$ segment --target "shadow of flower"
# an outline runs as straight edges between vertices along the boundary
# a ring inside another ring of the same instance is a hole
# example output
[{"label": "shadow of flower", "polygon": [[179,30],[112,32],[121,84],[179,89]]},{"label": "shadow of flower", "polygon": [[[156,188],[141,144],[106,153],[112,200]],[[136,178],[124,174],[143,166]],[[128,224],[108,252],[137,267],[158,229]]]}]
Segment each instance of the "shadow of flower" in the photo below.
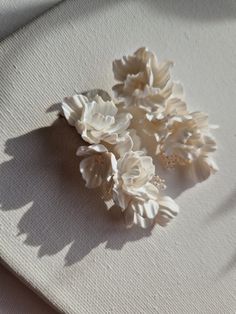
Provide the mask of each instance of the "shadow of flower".
[{"label": "shadow of flower", "polygon": [[213,212],[209,214],[208,218],[206,220],[206,224],[211,223],[215,220],[218,219],[227,214],[230,214],[231,212],[236,210],[236,188],[234,188],[234,190],[224,199],[222,201],[214,210]]},{"label": "shadow of flower", "polygon": [[65,265],[71,265],[80,260],[101,243],[106,243],[106,248],[113,249],[121,249],[126,242],[135,241],[151,234],[151,230],[130,230],[125,228],[121,215],[117,212],[107,212],[106,207],[98,192],[86,189],[79,172],[79,159],[75,155],[75,151],[81,143],[81,139],[73,128],[69,127],[66,121],[62,118],[58,118],[52,126],[38,129],[16,138],[9,139],[6,143],[5,153],[13,158],[0,165],[0,194],[1,210],[5,211],[17,209],[26,205],[30,208],[23,214],[18,224],[19,234],[26,234],[25,244],[40,248],[38,252],[39,257],[55,254],[67,246],[69,247],[65,260]]},{"label": "shadow of flower", "polygon": [[[233,213],[235,213],[236,209],[236,190],[234,187],[234,190],[225,198],[222,201],[207,217],[205,221],[205,225],[208,226],[211,224],[216,223],[217,220],[221,220],[224,216],[232,216],[231,221],[233,222],[232,217],[233,219]],[[220,271],[220,276],[224,276],[225,275],[236,267],[236,253],[235,250],[233,254],[227,263],[224,265]]]}]

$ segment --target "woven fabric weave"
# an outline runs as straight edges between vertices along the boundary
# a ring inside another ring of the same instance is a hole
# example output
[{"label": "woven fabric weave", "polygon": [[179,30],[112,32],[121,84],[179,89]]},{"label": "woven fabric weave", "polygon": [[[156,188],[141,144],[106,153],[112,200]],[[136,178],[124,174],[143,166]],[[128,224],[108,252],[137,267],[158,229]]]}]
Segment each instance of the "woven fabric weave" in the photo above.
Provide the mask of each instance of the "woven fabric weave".
[{"label": "woven fabric weave", "polygon": [[[174,1],[82,1],[64,2],[0,44],[0,123],[1,127],[0,144],[0,203],[0,255],[9,266],[64,313],[234,313],[236,307],[235,292],[235,219],[234,215],[236,199],[235,180],[236,176],[235,111],[235,70],[236,66],[235,49],[236,24],[233,18],[236,9],[233,1],[225,2],[223,8],[220,1],[202,3],[195,1],[178,3]],[[172,72],[183,82],[189,107],[208,112],[213,122],[222,126],[216,134],[219,147],[216,158],[220,171],[208,180],[195,186],[185,184],[182,176],[171,183],[169,194],[180,204],[180,215],[167,229],[156,227],[152,230],[125,229],[121,218],[114,213],[107,213],[103,202],[93,191],[86,189],[79,173],[79,163],[75,153],[80,140],[77,134],[62,118],[58,118],[56,104],[65,96],[94,88],[109,90],[114,81],[111,68],[112,60],[133,52],[139,47],[144,45],[157,52],[160,59],[173,59],[176,64]]]}]

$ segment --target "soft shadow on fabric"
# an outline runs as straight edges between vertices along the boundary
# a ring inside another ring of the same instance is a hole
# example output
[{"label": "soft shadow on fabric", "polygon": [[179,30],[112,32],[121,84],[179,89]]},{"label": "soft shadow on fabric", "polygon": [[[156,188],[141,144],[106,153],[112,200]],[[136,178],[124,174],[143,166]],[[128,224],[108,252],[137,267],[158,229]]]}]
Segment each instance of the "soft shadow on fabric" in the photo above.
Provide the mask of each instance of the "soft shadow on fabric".
[{"label": "soft shadow on fabric", "polygon": [[[227,197],[223,199],[221,203],[217,205],[217,206],[208,216],[205,222],[206,226],[208,226],[211,224],[216,223],[217,220],[221,220],[224,216],[228,216],[233,214],[236,210],[236,187],[234,187],[234,189]],[[227,263],[220,269],[219,273],[220,277],[226,275],[236,267],[236,251],[234,251]]]},{"label": "soft shadow on fabric", "polygon": [[[52,255],[60,251],[65,247],[69,246],[68,252],[66,256],[66,265],[71,265],[80,260],[101,243],[106,243],[106,247],[112,249],[121,249],[126,242],[135,241],[151,234],[151,230],[134,229],[128,230],[123,226],[122,218],[115,213],[107,212],[104,203],[93,191],[86,189],[79,173],[79,161],[75,154],[76,149],[81,143],[75,131],[62,119],[58,119],[52,126],[35,130],[19,137],[10,139],[6,142],[6,153],[13,158],[0,165],[0,202],[3,210],[15,210],[27,204],[29,208],[18,223],[19,234],[27,234],[25,243],[32,246],[39,247],[39,256]],[[232,1],[223,3],[218,0],[206,2],[212,4],[211,11],[204,10],[205,1],[183,1],[179,2],[167,0],[159,1],[149,0],[147,4],[147,9],[163,11],[167,15],[173,14],[182,18],[191,19],[195,21],[222,19],[235,16],[236,8]],[[66,15],[69,6],[72,19],[84,18],[98,9],[103,9],[116,3],[105,0],[103,1],[81,1],[79,5],[77,1],[71,1],[70,5],[64,2],[59,5],[60,10],[60,19],[50,16],[45,22],[48,29],[61,29],[61,23],[71,23],[68,19],[61,18]],[[193,186],[196,182],[187,179],[187,181],[180,172],[174,176],[170,173],[166,176],[169,194],[175,198],[184,191]],[[12,79],[3,75],[10,61],[13,65],[17,58],[16,51],[21,52],[28,48],[24,41],[19,40],[13,47],[9,47],[1,62],[0,85],[3,81]],[[45,34],[39,29],[37,36],[28,42],[29,46],[37,37],[37,41]],[[10,93],[12,86],[9,82],[9,91],[5,88],[4,92]],[[15,75],[13,67],[10,75]]]},{"label": "soft shadow on fabric", "polygon": [[[40,248],[37,254],[41,257],[45,255],[54,255],[65,247],[69,246],[65,259],[65,265],[71,265],[80,260],[101,243],[106,243],[106,248],[120,250],[126,242],[132,242],[151,235],[152,230],[138,228],[126,229],[120,210],[114,207],[108,212],[104,202],[96,191],[87,189],[79,171],[79,159],[75,154],[77,147],[84,144],[74,129],[68,125],[64,118],[58,118],[52,126],[38,129],[24,135],[7,140],[5,147],[5,153],[13,158],[0,165],[0,202],[2,211],[15,210],[27,205],[28,209],[22,216],[18,224],[19,235],[26,234],[25,244]],[[178,195],[193,185],[182,179],[173,190]]]},{"label": "soft shadow on fabric", "polygon": [[54,6],[64,0],[58,0],[58,2],[54,1],[49,1],[45,2],[39,1],[28,1],[25,3],[21,3],[21,5],[16,8],[14,5],[5,6],[5,7],[2,14],[1,13],[1,18],[2,24],[1,22],[0,37],[0,41],[4,40],[10,34],[21,27],[26,23],[28,23],[34,19],[38,17],[50,8]]},{"label": "soft shadow on fabric", "polygon": [[19,234],[26,234],[25,244],[40,248],[37,254],[41,257],[45,255],[52,255],[62,250],[65,246],[70,245],[65,260],[65,265],[71,265],[80,260],[101,243],[106,243],[106,248],[120,250],[126,242],[136,241],[151,234],[151,230],[133,229],[126,229],[121,215],[113,207],[113,212],[108,212],[103,201],[94,190],[87,189],[79,173],[79,159],[75,156],[76,148],[82,144],[80,138],[73,128],[69,126],[63,118],[58,118],[52,126],[38,129],[24,135],[8,140],[5,146],[5,152],[13,158],[0,165],[0,201],[2,210],[16,210],[26,205],[30,208],[22,216],[18,224]]},{"label": "soft shadow on fabric", "polygon": [[236,266],[236,250],[233,255],[232,254],[228,262],[220,269],[219,274],[219,278],[221,278],[225,276],[232,271],[235,270]]},{"label": "soft shadow on fabric", "polygon": [[225,198],[223,199],[221,203],[217,205],[217,206],[212,213],[210,213],[206,220],[206,222],[207,224],[212,223],[216,220],[219,219],[225,215],[229,214],[234,211],[236,210],[236,186],[233,191]]}]

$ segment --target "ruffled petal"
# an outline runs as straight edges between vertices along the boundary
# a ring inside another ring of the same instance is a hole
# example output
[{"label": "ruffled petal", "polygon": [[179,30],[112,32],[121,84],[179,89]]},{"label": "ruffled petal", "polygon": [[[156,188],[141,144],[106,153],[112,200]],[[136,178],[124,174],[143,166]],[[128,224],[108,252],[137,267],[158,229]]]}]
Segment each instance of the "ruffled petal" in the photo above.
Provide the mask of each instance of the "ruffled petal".
[{"label": "ruffled petal", "polygon": [[159,191],[152,183],[148,182],[146,184],[138,188],[134,188],[130,187],[128,190],[128,191],[130,194],[131,195],[135,195],[140,198],[144,200],[150,199],[155,200],[158,198]]},{"label": "ruffled petal", "polygon": [[95,161],[95,156],[91,156],[84,159],[80,162],[80,171],[82,175],[82,176],[86,183],[86,187],[91,188],[95,188],[101,185],[101,184],[103,180],[101,172],[101,168],[99,168],[98,169],[97,164]]},{"label": "ruffled petal", "polygon": [[153,85],[162,88],[164,88],[169,80],[170,80],[170,75],[169,68],[173,66],[173,62],[171,61],[164,61],[160,63],[158,67],[154,73],[155,76]]},{"label": "ruffled petal", "polygon": [[63,98],[65,99],[63,100],[62,105],[62,110],[65,117],[69,124],[73,126],[75,125],[75,122],[81,118],[83,107],[84,109],[84,104],[87,98],[85,96],[79,95],[73,95],[75,96]]},{"label": "ruffled petal", "polygon": [[128,207],[125,211],[125,220],[127,225],[131,226],[135,224],[143,228],[146,228],[152,226],[155,221],[155,218],[158,212],[159,207],[158,203],[152,200],[146,201],[134,198],[130,203]]},{"label": "ruffled petal", "polygon": [[114,149],[115,153],[116,154],[120,157],[124,156],[124,154],[132,150],[134,143],[133,145],[133,141],[130,135],[128,134],[126,134],[120,142],[119,140],[119,143],[115,145]]},{"label": "ruffled petal", "polygon": [[167,100],[166,109],[166,113],[173,116],[176,115],[186,115],[187,113],[187,106],[185,102],[178,98],[171,98]]},{"label": "ruffled petal", "polygon": [[100,113],[105,116],[114,116],[116,115],[118,110],[113,101],[105,101],[98,95],[94,97],[94,100],[96,104],[95,109],[96,111],[94,112]]},{"label": "ruffled petal", "polygon": [[84,180],[86,181],[86,186],[89,188],[95,188],[99,186],[104,182],[105,182],[110,178],[115,167],[115,164],[114,159],[111,153],[103,153],[99,154],[95,154],[83,159],[80,163],[80,171]]},{"label": "ruffled petal", "polygon": [[179,211],[179,207],[175,202],[173,199],[168,196],[161,196],[163,197],[159,197],[158,201],[159,205],[159,209],[158,213],[156,217],[156,223],[157,223],[162,226],[164,226],[168,224],[174,217],[176,217]]},{"label": "ruffled petal", "polygon": [[152,226],[155,222],[154,220],[141,216],[135,212],[134,211],[134,216],[133,220],[134,224],[139,226],[140,227],[144,229],[146,229]]},{"label": "ruffled petal", "polygon": [[107,148],[103,145],[102,144],[98,144],[96,145],[84,146],[80,146],[77,150],[76,155],[79,156],[83,156],[92,155],[96,153],[103,153],[108,152]]},{"label": "ruffled petal", "polygon": [[123,113],[118,113],[115,118],[115,120],[108,130],[108,132],[113,133],[117,133],[119,134],[126,130],[128,128],[130,124],[130,120],[132,119],[132,115],[129,113],[125,113],[121,112]]},{"label": "ruffled petal", "polygon": [[176,82],[176,80],[173,84],[172,93],[172,97],[174,98],[178,98],[182,100],[184,99],[184,90],[182,84],[180,82]]},{"label": "ruffled petal", "polygon": [[192,113],[191,114],[191,115],[196,123],[198,127],[199,128],[201,129],[208,128],[208,115],[206,113],[200,112],[194,112]]}]

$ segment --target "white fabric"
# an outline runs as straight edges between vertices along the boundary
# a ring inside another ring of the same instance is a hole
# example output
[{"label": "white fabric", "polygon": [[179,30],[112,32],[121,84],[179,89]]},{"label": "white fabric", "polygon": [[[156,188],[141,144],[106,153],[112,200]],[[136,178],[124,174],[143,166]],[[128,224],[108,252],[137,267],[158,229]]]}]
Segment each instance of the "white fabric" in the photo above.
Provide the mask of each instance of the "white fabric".
[{"label": "white fabric", "polygon": [[1,39],[10,34],[18,28],[22,26],[34,18],[60,1],[61,0],[0,0],[0,39]]},{"label": "white fabric", "polygon": [[[235,266],[236,262],[235,239],[236,168],[235,83],[236,64],[235,51],[236,24],[234,17],[236,10],[234,1],[150,1],[85,1],[64,2],[0,45],[1,74],[0,85],[0,102],[1,148],[0,185],[1,189],[0,232],[1,255],[5,262],[65,313],[234,313],[236,308]],[[79,141],[77,134],[62,118],[57,119],[56,105],[51,106],[67,95],[97,87],[109,90],[114,83],[111,67],[112,60],[132,52],[144,45],[157,52],[160,59],[169,58],[177,63],[172,73],[184,83],[190,108],[208,112],[212,123],[220,124],[221,128],[215,133],[220,147],[216,157],[221,171],[209,180],[192,187],[184,186],[183,178],[171,185],[169,194],[175,198],[181,209],[178,217],[166,230],[160,227],[144,231],[137,229],[126,230],[115,214],[106,213],[103,203],[94,192],[85,188],[78,169],[78,158],[75,154]]]},{"label": "white fabric", "polygon": [[18,279],[5,268],[0,264],[0,313],[3,314],[54,314],[59,313],[55,311],[40,298],[35,294]]}]

